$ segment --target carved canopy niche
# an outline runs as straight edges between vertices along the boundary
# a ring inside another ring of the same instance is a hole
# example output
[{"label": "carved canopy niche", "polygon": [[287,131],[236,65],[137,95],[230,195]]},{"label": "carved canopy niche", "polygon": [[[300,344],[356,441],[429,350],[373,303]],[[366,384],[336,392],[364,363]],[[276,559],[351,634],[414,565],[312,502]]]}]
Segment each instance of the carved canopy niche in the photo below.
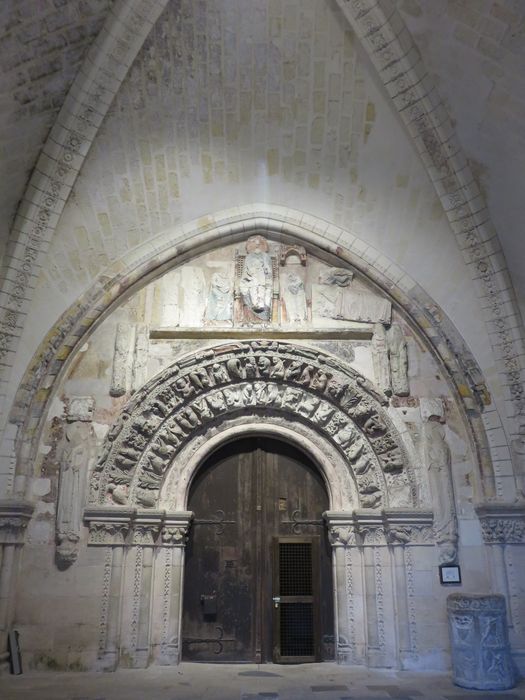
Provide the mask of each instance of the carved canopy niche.
[{"label": "carved canopy niche", "polygon": [[136,505],[153,508],[158,505],[160,490],[169,468],[177,468],[177,456],[194,438],[225,421],[240,417],[262,422],[269,417],[289,417],[329,441],[342,456],[354,480],[359,500],[355,507],[380,508],[390,505],[388,492],[405,492],[406,504],[416,505],[416,493],[411,465],[401,439],[385,409],[387,398],[359,373],[330,356],[316,350],[283,342],[257,340],[222,344],[184,358],[161,373],[138,391],[126,405],[107,435],[91,479],[90,504]]}]

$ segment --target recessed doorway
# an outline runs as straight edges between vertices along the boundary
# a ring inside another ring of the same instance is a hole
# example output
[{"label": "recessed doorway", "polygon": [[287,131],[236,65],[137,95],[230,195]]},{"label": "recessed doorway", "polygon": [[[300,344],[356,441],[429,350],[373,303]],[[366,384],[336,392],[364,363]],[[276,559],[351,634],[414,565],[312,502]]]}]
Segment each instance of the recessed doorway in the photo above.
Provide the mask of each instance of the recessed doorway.
[{"label": "recessed doorway", "polygon": [[331,551],[321,513],[329,509],[328,494],[319,470],[301,451],[281,441],[265,437],[251,437],[229,443],[210,456],[199,471],[190,489],[188,507],[195,515],[186,552],[184,583],[182,636],[182,658],[187,661],[277,663],[296,663],[334,659],[334,632]]}]

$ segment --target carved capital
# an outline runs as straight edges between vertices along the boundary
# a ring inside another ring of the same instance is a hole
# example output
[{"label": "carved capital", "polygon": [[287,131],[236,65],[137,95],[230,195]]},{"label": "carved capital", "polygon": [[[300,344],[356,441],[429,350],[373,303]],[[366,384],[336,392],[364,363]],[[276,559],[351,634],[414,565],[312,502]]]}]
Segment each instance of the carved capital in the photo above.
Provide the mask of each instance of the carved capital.
[{"label": "carved capital", "polygon": [[162,546],[167,547],[184,547],[187,542],[189,530],[193,516],[192,511],[181,511],[183,512],[167,514],[161,532],[161,538]]},{"label": "carved capital", "polygon": [[469,612],[473,613],[488,612],[504,614],[506,609],[504,596],[499,594],[492,594],[486,595],[474,594],[452,593],[447,598],[447,610],[451,612],[457,612],[464,613]]},{"label": "carved capital", "polygon": [[88,422],[92,421],[95,407],[95,399],[90,396],[72,396],[69,400],[66,410],[66,418],[67,422]]},{"label": "carved capital", "polygon": [[428,511],[417,511],[397,508],[383,511],[383,519],[385,524],[387,540],[389,544],[394,546],[405,545],[431,545],[434,543],[433,520],[433,514]]},{"label": "carved capital", "polygon": [[368,510],[355,510],[354,515],[362,546],[379,546],[386,545],[385,527],[382,515],[382,511]]},{"label": "carved capital", "polygon": [[161,526],[164,518],[164,511],[138,511],[133,520],[131,540],[133,545],[147,546],[151,546],[155,545],[158,535]]},{"label": "carved capital", "polygon": [[85,510],[84,519],[89,528],[89,536],[88,545],[111,546],[124,546],[126,542],[126,537],[131,525],[134,510],[115,508],[99,508]]},{"label": "carved capital", "polygon": [[334,546],[341,545],[346,546],[357,545],[356,537],[355,524],[350,525],[342,526],[343,525],[335,526],[331,526],[329,529],[329,537],[330,543]]},{"label": "carved capital", "polygon": [[488,544],[525,544],[525,508],[523,505],[509,504],[484,504],[476,507],[476,512],[479,517],[484,541]]},{"label": "carved capital", "polygon": [[328,530],[329,540],[332,546],[354,546],[357,544],[355,523],[352,513],[332,511],[327,511],[323,514]]},{"label": "carved capital", "polygon": [[90,545],[111,546],[124,546],[127,533],[129,529],[129,525],[124,523],[104,522],[91,522],[89,526],[89,538],[88,542]]},{"label": "carved capital", "polygon": [[26,528],[32,515],[34,505],[26,501],[0,500],[0,544],[22,544],[24,540]]}]

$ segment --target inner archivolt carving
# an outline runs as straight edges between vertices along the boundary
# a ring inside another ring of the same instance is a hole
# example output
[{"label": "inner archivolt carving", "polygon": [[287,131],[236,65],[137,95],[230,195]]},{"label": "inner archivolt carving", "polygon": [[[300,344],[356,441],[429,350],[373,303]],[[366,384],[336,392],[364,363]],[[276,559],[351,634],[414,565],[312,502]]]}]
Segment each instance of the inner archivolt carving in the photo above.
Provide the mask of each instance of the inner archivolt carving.
[{"label": "inner archivolt carving", "polygon": [[262,422],[265,416],[292,416],[329,440],[344,457],[355,481],[361,507],[378,508],[390,505],[388,493],[405,494],[403,505],[415,505],[415,492],[410,465],[400,437],[384,408],[387,398],[362,376],[337,360],[316,350],[275,341],[254,341],[224,344],[182,359],[156,377],[133,396],[106,437],[91,479],[91,503],[130,505],[153,507],[158,503],[160,489],[168,469],[184,446],[195,437],[226,417],[257,416]]}]

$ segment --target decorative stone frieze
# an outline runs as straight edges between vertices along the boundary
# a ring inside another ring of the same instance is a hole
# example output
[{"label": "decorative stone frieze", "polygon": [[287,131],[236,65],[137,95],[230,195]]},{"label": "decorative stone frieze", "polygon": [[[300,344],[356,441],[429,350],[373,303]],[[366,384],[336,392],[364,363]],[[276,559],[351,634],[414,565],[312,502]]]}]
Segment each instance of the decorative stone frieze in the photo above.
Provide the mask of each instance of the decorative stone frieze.
[{"label": "decorative stone frieze", "polygon": [[488,544],[525,544],[525,504],[483,504],[475,508],[480,520],[484,542]]},{"label": "decorative stone frieze", "polygon": [[433,514],[429,511],[395,508],[378,511],[357,510],[352,513],[340,513],[333,511],[328,511],[323,514],[328,528],[330,542],[334,546],[373,546],[398,545],[433,545],[435,541],[435,535],[433,527]]},{"label": "decorative stone frieze", "polygon": [[186,544],[188,531],[194,514],[190,511],[175,512],[140,510],[114,507],[90,508],[84,511],[84,520],[89,528],[88,545],[111,546],[160,546],[165,547],[182,546]]},{"label": "decorative stone frieze", "polygon": [[94,545],[105,546],[118,545],[123,546],[126,542],[126,538],[131,525],[133,515],[135,511],[131,509],[117,508],[86,509],[84,513],[84,520],[89,528],[89,534],[88,545]]},{"label": "decorative stone frieze", "polygon": [[388,399],[365,378],[339,361],[316,350],[281,342],[259,341],[229,343],[186,357],[163,372],[134,395],[108,433],[93,473],[90,502],[101,504],[138,505],[148,508],[157,505],[160,486],[171,463],[183,447],[209,427],[229,417],[248,413],[292,416],[327,438],[349,463],[355,479],[361,507],[377,507],[388,503],[385,475],[391,480],[399,477],[412,479],[411,466],[401,438],[384,408]]},{"label": "decorative stone frieze", "polygon": [[23,544],[26,529],[33,512],[34,505],[26,501],[0,500],[0,544]]},{"label": "decorative stone frieze", "polygon": [[433,515],[430,511],[399,509],[387,509],[383,514],[386,525],[386,535],[388,543],[392,545],[402,545],[406,544],[415,545],[428,545],[434,544]]}]

